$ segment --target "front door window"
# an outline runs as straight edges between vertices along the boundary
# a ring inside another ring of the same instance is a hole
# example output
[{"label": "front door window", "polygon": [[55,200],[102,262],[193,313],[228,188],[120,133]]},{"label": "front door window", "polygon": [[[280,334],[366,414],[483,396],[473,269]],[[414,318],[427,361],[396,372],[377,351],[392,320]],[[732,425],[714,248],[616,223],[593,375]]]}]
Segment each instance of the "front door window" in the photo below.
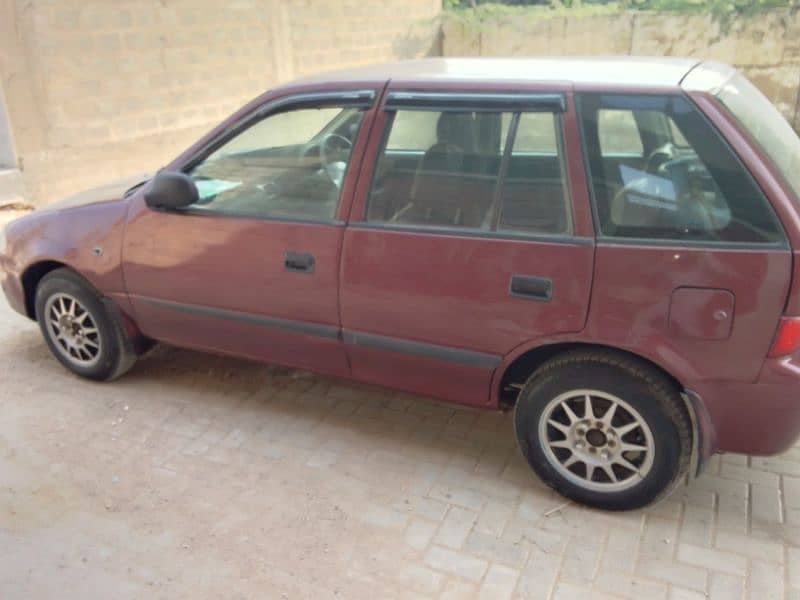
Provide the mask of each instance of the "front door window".
[{"label": "front door window", "polygon": [[306,108],[273,114],[257,122],[219,147],[188,172],[198,187],[200,200],[189,208],[190,212],[204,212],[246,217],[322,221],[334,219],[346,171],[362,117],[362,109],[327,107],[323,108]]}]

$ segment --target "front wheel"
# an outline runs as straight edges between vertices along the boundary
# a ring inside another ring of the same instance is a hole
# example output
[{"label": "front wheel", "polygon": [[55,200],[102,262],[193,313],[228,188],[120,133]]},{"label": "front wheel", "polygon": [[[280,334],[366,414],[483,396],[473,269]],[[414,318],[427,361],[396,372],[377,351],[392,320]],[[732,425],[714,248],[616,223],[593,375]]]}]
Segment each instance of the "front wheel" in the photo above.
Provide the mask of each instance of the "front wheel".
[{"label": "front wheel", "polygon": [[35,302],[37,320],[45,340],[54,356],[69,370],[81,376],[96,380],[110,380],[122,375],[134,364],[136,357],[132,342],[124,330],[118,314],[111,308],[106,306],[97,291],[77,274],[65,267],[48,273],[37,286]]},{"label": "front wheel", "polygon": [[570,499],[595,507],[614,510],[635,509],[656,501],[671,490],[688,469],[691,452],[691,423],[678,390],[666,377],[649,365],[632,357],[603,351],[578,351],[554,358],[537,370],[521,391],[515,411],[515,429],[521,449],[532,468],[545,482]]}]

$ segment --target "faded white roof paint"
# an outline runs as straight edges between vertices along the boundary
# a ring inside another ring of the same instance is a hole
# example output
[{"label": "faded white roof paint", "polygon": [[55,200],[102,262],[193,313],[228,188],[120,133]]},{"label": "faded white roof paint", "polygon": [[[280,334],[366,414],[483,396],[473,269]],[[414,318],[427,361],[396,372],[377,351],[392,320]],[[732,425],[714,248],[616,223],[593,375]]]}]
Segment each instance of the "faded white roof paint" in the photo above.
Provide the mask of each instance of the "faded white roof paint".
[{"label": "faded white roof paint", "polygon": [[607,84],[611,86],[640,87],[677,87],[688,72],[701,62],[695,59],[664,57],[639,57],[622,56],[616,57],[478,58],[431,58],[372,65],[314,75],[292,83],[317,83],[343,81],[383,81],[390,79],[398,81],[425,80],[479,81],[494,82],[512,81],[541,82],[560,82],[578,85]]}]

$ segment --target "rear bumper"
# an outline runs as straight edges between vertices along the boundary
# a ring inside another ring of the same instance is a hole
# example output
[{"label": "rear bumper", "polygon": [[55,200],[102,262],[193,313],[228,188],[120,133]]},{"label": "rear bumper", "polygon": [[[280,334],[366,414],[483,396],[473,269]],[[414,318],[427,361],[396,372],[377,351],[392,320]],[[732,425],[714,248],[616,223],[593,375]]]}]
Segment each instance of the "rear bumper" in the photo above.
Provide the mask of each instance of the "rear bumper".
[{"label": "rear bumper", "polygon": [[784,452],[794,444],[800,434],[800,355],[791,357],[766,360],[758,380],[754,383],[728,382],[697,382],[687,387],[698,396],[707,414],[706,422],[700,421],[702,446],[701,455],[707,456],[716,451],[766,455]]}]

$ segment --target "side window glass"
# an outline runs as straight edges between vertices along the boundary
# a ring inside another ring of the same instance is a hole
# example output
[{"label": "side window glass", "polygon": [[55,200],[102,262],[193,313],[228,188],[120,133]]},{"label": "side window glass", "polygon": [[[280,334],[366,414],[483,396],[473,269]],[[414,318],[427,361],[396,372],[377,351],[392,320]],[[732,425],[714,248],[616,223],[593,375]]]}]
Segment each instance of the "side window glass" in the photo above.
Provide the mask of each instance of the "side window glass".
[{"label": "side window glass", "polygon": [[441,113],[421,111],[401,111],[396,114],[392,127],[391,136],[387,143],[387,150],[394,151],[414,151],[423,152],[436,143],[436,123]]},{"label": "side window glass", "polygon": [[[567,206],[560,142],[560,120],[552,113],[471,112],[398,110],[393,115],[378,162],[368,202],[367,221],[391,224],[490,231],[501,229],[545,234],[562,233],[568,229]],[[510,154],[507,138],[515,133]]]},{"label": "side window glass", "polygon": [[[514,141],[514,153],[543,153],[554,154],[558,153],[557,142],[558,131],[554,126],[553,113],[525,113],[521,115]],[[503,117],[504,126],[502,131],[501,148],[505,146],[508,130],[506,126],[512,115],[504,112]]]},{"label": "side window glass", "polygon": [[527,231],[548,234],[567,234],[569,227],[568,197],[565,182],[565,176],[559,141],[560,131],[559,119],[553,113],[524,113],[520,116],[502,191],[502,211],[499,223],[499,229]]},{"label": "side window glass", "polygon": [[400,110],[395,115],[377,169],[377,176],[370,193],[368,220],[400,224],[480,229],[491,228],[491,211],[501,160],[498,137],[490,147],[485,144],[486,139],[478,135],[483,121],[494,120],[497,134],[500,127],[500,113],[404,111]]},{"label": "side window glass", "polygon": [[629,110],[617,110],[601,109],[598,113],[598,128],[600,147],[603,156],[623,155],[642,156],[644,150],[638,126],[633,112]]},{"label": "side window glass", "polygon": [[362,116],[359,108],[308,108],[273,114],[255,123],[213,152],[188,173],[197,185],[200,199],[191,210],[255,218],[281,218],[307,220],[330,220],[335,215],[345,174]]},{"label": "side window glass", "polygon": [[[612,237],[735,243],[769,243],[782,241],[782,233],[769,203],[751,177],[726,143],[694,106],[681,96],[642,96],[582,94],[579,99],[581,124],[601,235]],[[615,147],[621,152],[615,156],[606,153],[607,143],[602,127],[610,117],[603,115],[627,113],[625,120],[637,124],[640,154],[623,153],[621,143]]]}]

